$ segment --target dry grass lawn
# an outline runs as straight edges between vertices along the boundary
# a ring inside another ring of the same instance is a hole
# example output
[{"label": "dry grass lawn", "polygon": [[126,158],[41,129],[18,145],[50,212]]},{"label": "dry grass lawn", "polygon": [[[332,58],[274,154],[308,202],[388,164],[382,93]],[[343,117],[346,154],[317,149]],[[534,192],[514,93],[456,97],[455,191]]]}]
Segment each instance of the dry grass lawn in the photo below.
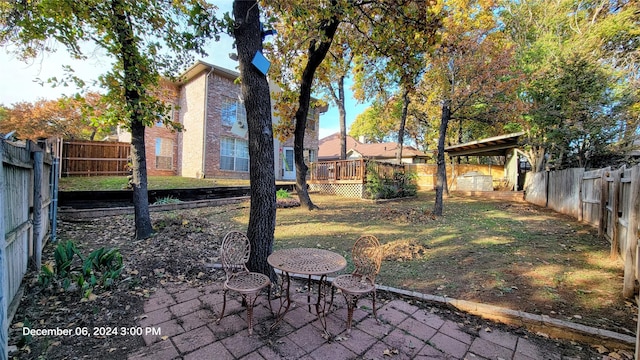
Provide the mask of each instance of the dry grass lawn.
[{"label": "dry grass lawn", "polygon": [[[378,282],[384,285],[466,300],[482,302],[572,321],[631,335],[635,332],[637,307],[621,297],[623,269],[621,261],[609,257],[609,241],[598,237],[596,229],[553,211],[532,205],[459,197],[445,198],[445,214],[440,219],[430,215],[434,200],[433,193],[422,193],[416,198],[380,203],[323,195],[311,195],[322,210],[310,212],[302,208],[278,209],[275,248],[298,247],[319,247],[335,250],[348,258],[352,244],[360,234],[375,234],[385,246],[385,256]],[[242,225],[248,222],[248,211],[242,211],[233,219]]]}]

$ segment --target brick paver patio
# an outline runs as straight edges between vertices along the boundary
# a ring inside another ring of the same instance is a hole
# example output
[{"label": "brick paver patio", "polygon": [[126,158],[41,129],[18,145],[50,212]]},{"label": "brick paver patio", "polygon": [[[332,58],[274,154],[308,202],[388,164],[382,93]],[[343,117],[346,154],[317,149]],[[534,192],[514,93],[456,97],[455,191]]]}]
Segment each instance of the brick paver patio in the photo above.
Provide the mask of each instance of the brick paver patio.
[{"label": "brick paver patio", "polygon": [[[158,289],[147,301],[144,307],[145,314],[140,317],[139,324],[151,333],[143,335],[146,347],[128,357],[133,360],[209,359],[463,359],[569,359],[560,353],[548,352],[555,347],[553,340],[548,340],[550,346],[540,346],[540,340],[534,341],[526,335],[512,333],[497,329],[472,329],[470,325],[460,324],[402,300],[393,300],[379,307],[378,312],[380,323],[376,322],[371,313],[371,301],[367,298],[361,299],[355,312],[353,330],[349,336],[345,332],[346,306],[341,296],[336,296],[333,310],[327,317],[327,329],[331,336],[325,335],[318,319],[303,306],[296,307],[285,315],[281,323],[270,329],[274,321],[265,295],[260,297],[254,311],[254,335],[248,336],[245,310],[237,299],[228,300],[226,317],[217,325],[216,320],[222,305],[222,291],[220,283],[200,288],[186,288],[174,285],[166,285]],[[271,304],[278,306],[275,299]]]}]

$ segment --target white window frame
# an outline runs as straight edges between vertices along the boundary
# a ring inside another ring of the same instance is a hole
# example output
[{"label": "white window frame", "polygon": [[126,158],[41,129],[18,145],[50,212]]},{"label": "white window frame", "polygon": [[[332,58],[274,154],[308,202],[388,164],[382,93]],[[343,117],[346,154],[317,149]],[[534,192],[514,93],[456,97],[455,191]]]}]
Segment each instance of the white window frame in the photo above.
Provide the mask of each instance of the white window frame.
[{"label": "white window frame", "polygon": [[221,112],[221,121],[222,125],[231,127],[237,122],[246,123],[246,110],[242,101],[238,100],[228,97],[222,97]]},{"label": "white window frame", "polygon": [[241,139],[226,137],[222,137],[220,144],[220,170],[226,171],[247,172],[249,171],[249,164],[248,141]]}]

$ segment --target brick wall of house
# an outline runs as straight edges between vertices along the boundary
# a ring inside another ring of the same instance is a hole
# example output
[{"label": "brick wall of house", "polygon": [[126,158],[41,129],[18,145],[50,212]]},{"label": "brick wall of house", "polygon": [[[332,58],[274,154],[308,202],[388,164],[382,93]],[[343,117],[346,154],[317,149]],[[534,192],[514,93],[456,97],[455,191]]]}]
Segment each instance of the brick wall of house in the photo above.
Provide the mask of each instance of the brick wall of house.
[{"label": "brick wall of house", "polygon": [[207,72],[205,71],[194,77],[181,87],[180,92],[179,103],[180,121],[183,126],[183,130],[178,136],[178,148],[179,170],[178,174],[185,177],[202,178],[204,175],[203,169],[204,125],[204,111]]},{"label": "brick wall of house", "polygon": [[[172,133],[167,129],[154,127],[147,129],[147,157],[154,162],[148,162],[148,171],[158,174],[170,174],[155,169],[155,138],[159,137],[175,139],[175,154],[173,174],[187,177],[202,178],[224,178],[249,179],[249,171],[228,171],[220,169],[220,147],[222,137],[247,140],[231,132],[232,127],[222,124],[222,105],[225,98],[235,101],[239,99],[241,92],[240,85],[235,83],[235,74],[226,71],[220,71],[219,68],[203,67],[201,72],[189,76],[187,81],[178,85],[172,85],[176,95],[176,115],[183,128],[182,132]],[[315,122],[313,128],[307,128],[307,134],[305,138],[305,149],[313,149],[317,157],[318,145],[319,114],[314,114]],[[289,139],[284,144],[274,139],[275,146],[274,150],[276,179],[282,179],[283,160],[279,154],[285,146],[293,147],[293,139]],[[274,117],[274,123],[279,120]]]},{"label": "brick wall of house", "polygon": [[[157,176],[166,176],[177,175],[177,158],[176,154],[178,149],[177,137],[177,133],[164,126],[154,126],[145,128],[145,151],[147,163],[147,169],[148,175]],[[172,161],[171,169],[159,169],[156,160],[156,139],[158,138],[169,140],[172,142]]]},{"label": "brick wall of house", "polygon": [[[160,123],[145,128],[145,152],[147,164],[147,169],[148,175],[157,176],[166,176],[177,175],[178,163],[176,155],[178,147],[177,134],[175,130]],[[159,89],[154,91],[154,95],[172,107],[171,116],[174,122],[178,119],[177,103],[178,99],[178,90],[177,86],[167,80],[161,81]],[[171,169],[165,169],[158,165],[156,155],[156,139],[163,139],[163,141],[170,141],[172,150],[170,153],[171,159]]]},{"label": "brick wall of house", "polygon": [[220,139],[224,137],[247,140],[236,135],[231,132],[231,127],[223,124],[221,115],[223,99],[227,98],[234,101],[238,100],[241,93],[240,85],[234,83],[234,77],[233,79],[215,71],[209,78],[208,82],[209,86],[207,106],[206,144],[205,163],[205,177],[222,178],[249,179],[249,172],[239,171],[228,171],[220,169]]}]

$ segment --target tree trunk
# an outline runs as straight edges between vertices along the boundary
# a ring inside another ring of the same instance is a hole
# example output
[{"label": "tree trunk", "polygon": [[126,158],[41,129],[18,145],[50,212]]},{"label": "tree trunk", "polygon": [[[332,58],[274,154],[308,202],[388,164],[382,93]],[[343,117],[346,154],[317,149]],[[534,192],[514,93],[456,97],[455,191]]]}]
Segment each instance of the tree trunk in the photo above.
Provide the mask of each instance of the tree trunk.
[{"label": "tree trunk", "polygon": [[[463,120],[464,119],[460,118],[458,124],[458,144],[462,144],[463,143],[462,136],[463,124]],[[457,159],[457,163],[460,164],[461,164],[461,156],[458,156]],[[468,162],[468,156],[467,158],[467,164]]]},{"label": "tree trunk", "polygon": [[336,99],[336,104],[338,108],[339,114],[340,136],[340,160],[345,160],[346,158],[347,147],[346,140],[346,118],[345,99],[345,95],[344,86],[345,76],[341,76],[338,83],[338,99]]},{"label": "tree trunk", "polygon": [[[340,22],[338,18],[339,12],[333,12],[332,17],[321,25],[321,32],[324,36],[322,41],[311,40],[308,50],[308,60],[302,74],[300,86],[300,92],[298,106],[295,116],[294,147],[294,156],[296,168],[296,190],[298,194],[301,205],[306,207],[310,210],[319,208],[311,201],[307,188],[306,177],[308,168],[304,161],[304,138],[306,130],[306,124],[308,112],[310,104],[311,91],[314,75],[316,70],[324,59],[331,45],[334,36]],[[337,0],[331,0],[332,7],[337,5]]]},{"label": "tree trunk", "polygon": [[402,161],[402,152],[403,148],[404,134],[408,109],[410,101],[408,89],[404,89],[402,96],[403,103],[402,108],[401,119],[400,126],[398,134],[398,143],[399,147],[396,156],[396,162],[401,165]]},{"label": "tree trunk", "polygon": [[275,280],[275,274],[271,266],[267,262],[267,258],[272,252],[273,248],[276,214],[276,192],[274,166],[274,147],[269,86],[265,75],[260,72],[251,62],[255,54],[262,51],[262,36],[260,26],[260,12],[256,1],[236,0],[233,5],[233,12],[235,21],[234,34],[237,48],[241,74],[242,92],[247,113],[247,119],[249,143],[250,175],[250,193],[251,199],[249,223],[247,233],[250,240],[252,250],[250,256],[248,267],[251,271],[260,272]]},{"label": "tree trunk", "polygon": [[545,170],[545,150],[542,146],[531,145],[529,150],[525,150],[523,151],[532,168],[533,173],[540,172]]},{"label": "tree trunk", "polygon": [[145,239],[151,236],[153,231],[150,218],[148,196],[147,174],[145,148],[145,127],[141,121],[137,120],[132,122],[131,126],[132,140],[131,156],[133,169],[132,174],[133,199],[135,219],[135,235],[137,239]]},{"label": "tree trunk", "polygon": [[153,231],[149,211],[145,146],[145,129],[140,101],[144,96],[144,90],[141,83],[139,64],[140,55],[133,34],[133,29],[125,12],[126,6],[121,0],[115,0],[111,3],[114,16],[114,27],[120,46],[120,56],[122,60],[124,76],[123,81],[125,90],[124,95],[127,106],[130,110],[130,119],[132,139],[132,150],[131,154],[133,173],[132,181],[135,222],[135,235],[137,239],[144,239],[150,237]]},{"label": "tree trunk", "polygon": [[451,117],[450,100],[445,100],[442,107],[441,122],[439,132],[439,136],[437,152],[437,169],[436,188],[435,186],[436,194],[435,203],[433,213],[437,216],[442,216],[443,212],[443,193],[446,188],[446,167],[444,146],[445,142],[447,128]]}]

